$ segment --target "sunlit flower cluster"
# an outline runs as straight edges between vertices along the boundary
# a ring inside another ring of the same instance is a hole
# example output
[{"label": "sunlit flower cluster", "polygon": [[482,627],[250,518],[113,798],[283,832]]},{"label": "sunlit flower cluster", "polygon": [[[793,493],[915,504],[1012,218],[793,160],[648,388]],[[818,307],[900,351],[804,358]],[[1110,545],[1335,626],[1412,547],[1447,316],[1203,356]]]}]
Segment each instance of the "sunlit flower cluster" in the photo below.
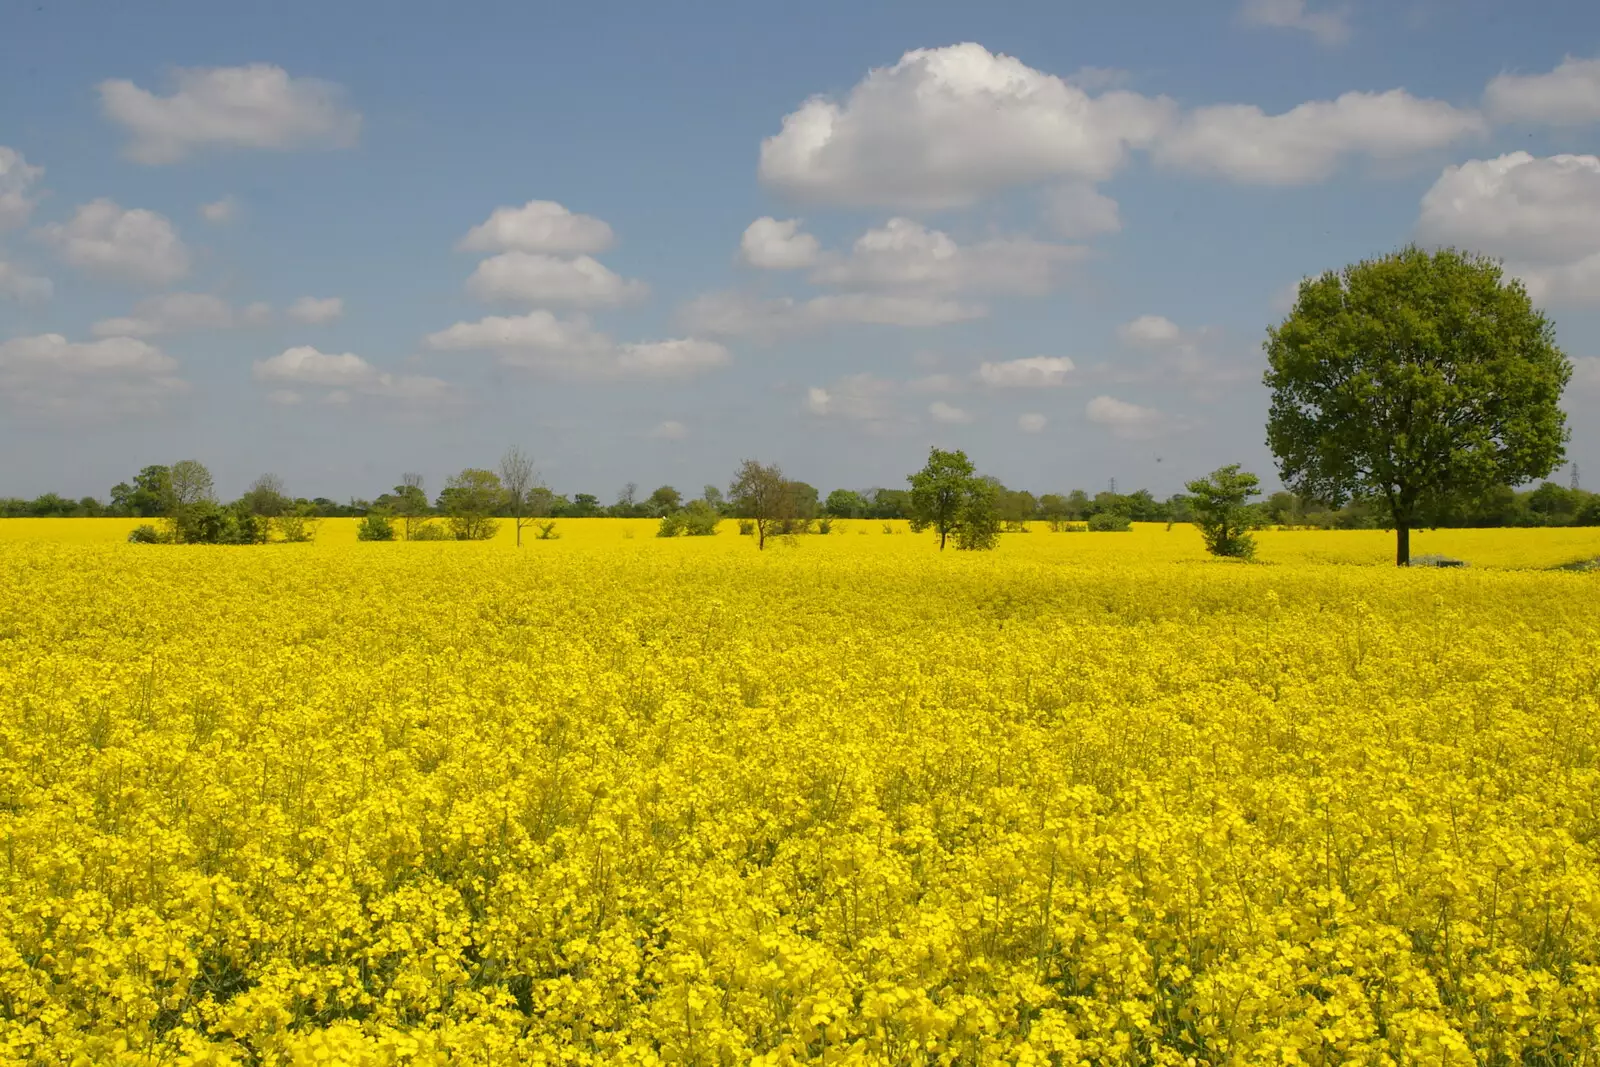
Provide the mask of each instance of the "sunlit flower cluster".
[{"label": "sunlit flower cluster", "polygon": [[314,544],[230,548],[51,542],[62,526],[0,529],[0,1063],[34,1064],[1428,1063],[1594,1062],[1600,1049],[1600,594],[1596,575],[1530,569],[1600,552],[1596,530],[1419,534],[1420,548],[1468,557],[1462,571],[1338,565],[1384,559],[1383,536],[1267,532],[1257,565],[1207,560],[1193,530],[1007,535],[996,553],[936,553],[931,540],[868,521],[759,552],[738,534],[665,541],[601,521],[565,523],[561,541],[348,544],[330,520]]}]

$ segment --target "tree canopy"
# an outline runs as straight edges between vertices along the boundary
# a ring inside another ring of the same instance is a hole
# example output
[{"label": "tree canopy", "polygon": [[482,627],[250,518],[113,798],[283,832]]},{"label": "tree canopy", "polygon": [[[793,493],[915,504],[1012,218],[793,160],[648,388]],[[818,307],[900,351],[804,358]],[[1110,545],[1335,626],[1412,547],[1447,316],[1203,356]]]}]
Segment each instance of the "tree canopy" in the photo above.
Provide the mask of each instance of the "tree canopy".
[{"label": "tree canopy", "polygon": [[1432,252],[1412,247],[1303,282],[1291,314],[1268,332],[1266,386],[1272,391],[1267,437],[1285,483],[1301,495],[1339,505],[1354,496],[1371,496],[1382,506],[1397,535],[1396,564],[1409,564],[1409,530],[1438,523],[1452,511],[1495,488],[1546,476],[1562,459],[1568,434],[1559,401],[1572,367],[1555,342],[1553,325],[1531,302],[1521,282],[1505,278],[1497,262],[1448,249]]},{"label": "tree canopy", "polygon": [[991,549],[997,544],[1000,522],[997,506],[998,483],[977,475],[973,464],[961,450],[942,450],[936,447],[931,449],[925,468],[907,477],[911,485],[909,505],[912,529],[918,532],[931,529],[937,532],[941,551],[953,535],[959,549]]},{"label": "tree canopy", "polygon": [[1256,475],[1242,471],[1239,464],[1231,464],[1215,470],[1205,478],[1189,482],[1186,487],[1191,495],[1188,500],[1193,522],[1200,530],[1208,550],[1215,555],[1248,559],[1253,557],[1255,544],[1248,531],[1262,521],[1260,509],[1250,503],[1250,498],[1259,495],[1259,480]]},{"label": "tree canopy", "polygon": [[765,465],[753,459],[741,461],[728,492],[728,500],[739,517],[751,520],[754,524],[759,549],[763,549],[768,535],[794,515],[795,496],[780,467],[774,464]]}]

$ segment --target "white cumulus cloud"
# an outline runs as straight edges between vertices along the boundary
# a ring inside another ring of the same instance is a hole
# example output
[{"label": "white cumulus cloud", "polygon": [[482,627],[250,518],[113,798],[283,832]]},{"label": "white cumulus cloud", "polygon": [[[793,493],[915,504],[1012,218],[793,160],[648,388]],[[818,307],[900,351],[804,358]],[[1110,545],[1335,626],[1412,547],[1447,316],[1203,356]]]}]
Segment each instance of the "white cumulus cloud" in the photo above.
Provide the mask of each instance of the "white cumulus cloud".
[{"label": "white cumulus cloud", "polygon": [[130,316],[102,320],[94,324],[91,332],[98,337],[130,336],[144,337],[262,325],[270,318],[270,309],[265,303],[255,303],[236,310],[226,301],[211,294],[179,292],[160,295],[141,301]]},{"label": "white cumulus cloud", "polygon": [[740,254],[745,263],[761,269],[786,270],[803,268],[813,265],[819,259],[819,242],[815,237],[800,230],[800,219],[778,220],[771,217],[762,217],[751,223],[741,237]]},{"label": "white cumulus cloud", "polygon": [[840,101],[817,95],[783,119],[781,131],[762,142],[759,178],[782,193],[819,202],[926,209],[956,207],[1009,187],[1054,179],[1105,179],[1120,169],[1131,146],[1148,144],[1171,122],[1173,103],[1118,90],[1095,97],[1067,80],[1032,68],[1013,57],[993,54],[977,43],[910,51],[892,66],[874,69]]},{"label": "white cumulus cloud", "polygon": [[1084,411],[1090,422],[1106,428],[1116,437],[1128,440],[1139,440],[1151,438],[1160,434],[1167,423],[1166,417],[1159,410],[1134,404],[1106,395],[1100,395],[1089,401]]},{"label": "white cumulus cloud", "polygon": [[1501,74],[1490,81],[1485,90],[1484,103],[1490,115],[1499,122],[1519,122],[1557,126],[1577,126],[1600,122],[1600,58],[1581,59],[1568,56],[1550,72],[1534,75]]},{"label": "white cumulus cloud", "polygon": [[101,198],[79,207],[69,223],[44,226],[37,232],[65,262],[89,274],[131,282],[163,286],[189,273],[190,253],[167,217],[146,209],[123,209],[112,200]]},{"label": "white cumulus cloud", "polygon": [[1519,151],[1491,159],[1477,160],[1446,168],[1422,199],[1417,229],[1422,240],[1458,245],[1504,258],[1507,272],[1522,278],[1536,301],[1558,304],[1600,304],[1600,157],[1592,155],[1559,155],[1541,158]]},{"label": "white cumulus cloud", "polygon": [[1592,155],[1561,155],[1539,158],[1521,151],[1486,160],[1473,160],[1446,169],[1422,198],[1418,230],[1423,239],[1463,244],[1512,259],[1536,261],[1570,261],[1600,250],[1600,157]]},{"label": "white cumulus cloud", "polygon": [[1001,362],[983,362],[978,371],[979,380],[989,386],[1003,388],[1042,388],[1060,386],[1068,382],[1074,369],[1074,363],[1070,358],[1037,356]]},{"label": "white cumulus cloud", "polygon": [[278,355],[254,364],[254,376],[259,381],[335,387],[353,386],[376,377],[377,370],[363,358],[352,353],[332,354],[323,353],[311,346],[299,346],[287,349]]},{"label": "white cumulus cloud", "polygon": [[688,436],[688,429],[683,423],[673,420],[666,420],[657,424],[650,432],[649,436],[655,439],[671,441],[682,440]]},{"label": "white cumulus cloud", "polygon": [[476,322],[459,322],[424,339],[429,348],[440,351],[487,351],[495,353],[501,363],[561,377],[597,380],[651,379],[686,377],[730,363],[732,357],[723,344],[692,338],[647,342],[619,343],[595,329],[585,318],[562,319],[542,308],[521,316],[490,316]]},{"label": "white cumulus cloud", "polygon": [[459,400],[458,389],[436,377],[386,373],[354,353],[328,354],[309,346],[288,348],[279,355],[253,363],[253,375],[258,382],[279,387],[267,396],[274,403],[298,403],[303,397],[294,387],[309,387],[329,390],[318,399],[327,404],[346,404],[357,395],[400,407],[419,407],[453,403]]},{"label": "white cumulus cloud", "polygon": [[1067,267],[1082,261],[1087,251],[1080,246],[1051,244],[1023,237],[997,239],[961,247],[949,235],[907,218],[895,217],[882,226],[868,231],[855,241],[848,255],[825,264],[812,273],[812,280],[823,285],[869,289],[893,289],[930,294],[952,294],[960,292],[987,292],[1037,295],[1051,290]]},{"label": "white cumulus cloud", "polygon": [[963,409],[943,401],[933,401],[928,408],[929,414],[937,421],[948,424],[964,424],[972,422],[973,418],[971,414]]},{"label": "white cumulus cloud", "polygon": [[25,224],[37,202],[37,197],[29,195],[32,188],[44,172],[44,168],[28,164],[22,153],[0,144],[0,232]]},{"label": "white cumulus cloud", "polygon": [[286,149],[305,147],[348,147],[357,140],[361,116],[346,106],[339,86],[309,77],[292,77],[282,68],[265,63],[236,67],[184,69],[175,72],[176,89],[170,96],[159,96],[126,80],[107,80],[98,85],[104,114],[129,132],[128,157],[143,164],[166,164],[180,161],[196,147],[214,145],[237,148]]},{"label": "white cumulus cloud", "polygon": [[1487,130],[1482,115],[1438,100],[1418,99],[1400,88],[1378,93],[1348,92],[1331,101],[1311,101],[1278,115],[1269,115],[1254,105],[1233,104],[1202,107],[1190,112],[1155,148],[1155,158],[1171,166],[1248,183],[1287,185],[1308,183],[1328,177],[1346,159],[1358,156],[1387,161],[1441,148]]},{"label": "white cumulus cloud", "polygon": [[600,253],[610,247],[614,239],[612,228],[604,221],[588,215],[573,213],[558,202],[533,199],[520,207],[501,206],[495,209],[486,221],[472,228],[458,243],[458,250],[484,252],[518,252],[572,255]]},{"label": "white cumulus cloud", "polygon": [[145,341],[120,336],[87,342],[71,342],[58,333],[11,339],[0,344],[0,398],[18,414],[45,417],[101,418],[125,415],[153,415],[162,411],[170,400],[189,391],[189,385],[176,375],[178,362]]},{"label": "white cumulus cloud", "polygon": [[728,350],[720,343],[690,338],[660,341],[625,343],[618,346],[613,357],[615,367],[614,376],[648,378],[683,377],[725,365],[732,360]]},{"label": "white cumulus cloud", "polygon": [[1042,432],[1049,422],[1045,415],[1038,413],[1024,413],[1019,416],[1017,421],[1018,427],[1022,432],[1033,434]]},{"label": "white cumulus cloud", "polygon": [[1155,347],[1177,343],[1183,339],[1183,334],[1178,325],[1163,316],[1153,315],[1143,315],[1118,327],[1118,336],[1125,343],[1136,346]]},{"label": "white cumulus cloud", "polygon": [[1299,30],[1310,34],[1322,44],[1335,45],[1346,43],[1350,38],[1349,11],[1345,7],[1314,9],[1304,0],[1244,0],[1240,9],[1240,18],[1247,25]]},{"label": "white cumulus cloud", "polygon": [[896,388],[893,382],[865,373],[847,375],[827,386],[808,387],[804,407],[811,415],[853,424],[872,433],[884,433],[904,423],[892,405]]},{"label": "white cumulus cloud", "polygon": [[468,292],[477,299],[485,301],[504,301],[528,304],[557,304],[589,307],[614,305],[641,298],[649,292],[644,282],[622,278],[591,257],[584,255],[569,259],[546,254],[514,251],[500,254],[482,261],[467,281]]},{"label": "white cumulus cloud", "polygon": [[341,317],[344,311],[344,300],[338,297],[318,298],[303,295],[290,304],[285,313],[291,320],[301,323],[315,325],[331,322]]},{"label": "white cumulus cloud", "polygon": [[230,195],[215,201],[202,204],[198,210],[202,218],[209,223],[220,225],[230,222],[237,216],[238,204],[235,198]]}]

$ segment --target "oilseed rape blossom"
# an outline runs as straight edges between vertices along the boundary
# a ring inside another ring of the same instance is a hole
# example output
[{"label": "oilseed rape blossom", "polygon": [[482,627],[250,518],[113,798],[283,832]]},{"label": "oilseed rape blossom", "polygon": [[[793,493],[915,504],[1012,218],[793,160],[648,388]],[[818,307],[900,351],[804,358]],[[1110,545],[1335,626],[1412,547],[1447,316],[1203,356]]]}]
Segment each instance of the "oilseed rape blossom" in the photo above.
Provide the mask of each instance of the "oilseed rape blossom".
[{"label": "oilseed rape blossom", "polygon": [[127,545],[61,519],[59,527],[0,528],[0,1063],[26,1064],[1330,1064],[1593,1063],[1600,1055],[1600,616],[1595,575],[1538,569],[1600,551],[1595,531],[1446,531],[1418,535],[1418,548],[1471,558],[1460,571],[1383,568],[1385,537],[1268,531],[1255,565],[1207,560],[1194,530],[1007,535],[995,554],[948,553],[875,522],[760,553],[738,535],[664,541],[602,521],[565,523],[562,541],[360,544],[329,520],[313,544],[232,548]]}]

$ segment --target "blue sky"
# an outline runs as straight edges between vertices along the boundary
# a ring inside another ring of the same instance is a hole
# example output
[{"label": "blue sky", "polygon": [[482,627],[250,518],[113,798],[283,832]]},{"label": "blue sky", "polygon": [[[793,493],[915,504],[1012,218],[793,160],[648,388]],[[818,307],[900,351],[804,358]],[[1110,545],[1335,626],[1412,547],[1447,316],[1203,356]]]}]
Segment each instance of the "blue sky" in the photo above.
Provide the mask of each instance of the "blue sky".
[{"label": "blue sky", "polygon": [[0,494],[104,493],[146,463],[202,458],[228,495],[270,470],[301,495],[372,496],[419,469],[434,489],[463,465],[491,466],[512,443],[533,453],[552,488],[612,498],[626,481],[697,491],[752,455],[822,487],[899,486],[933,443],[966,448],[982,470],[1038,491],[1144,485],[1163,495],[1219,464],[1241,461],[1275,481],[1264,439],[1261,340],[1298,278],[1416,241],[1456,243],[1502,257],[1550,313],[1578,372],[1567,396],[1575,459],[1600,482],[1600,7],[1551,1],[1529,8],[1475,0],[1333,5],[1307,0],[1244,0],[1240,3],[667,5],[428,5],[0,4]]}]

